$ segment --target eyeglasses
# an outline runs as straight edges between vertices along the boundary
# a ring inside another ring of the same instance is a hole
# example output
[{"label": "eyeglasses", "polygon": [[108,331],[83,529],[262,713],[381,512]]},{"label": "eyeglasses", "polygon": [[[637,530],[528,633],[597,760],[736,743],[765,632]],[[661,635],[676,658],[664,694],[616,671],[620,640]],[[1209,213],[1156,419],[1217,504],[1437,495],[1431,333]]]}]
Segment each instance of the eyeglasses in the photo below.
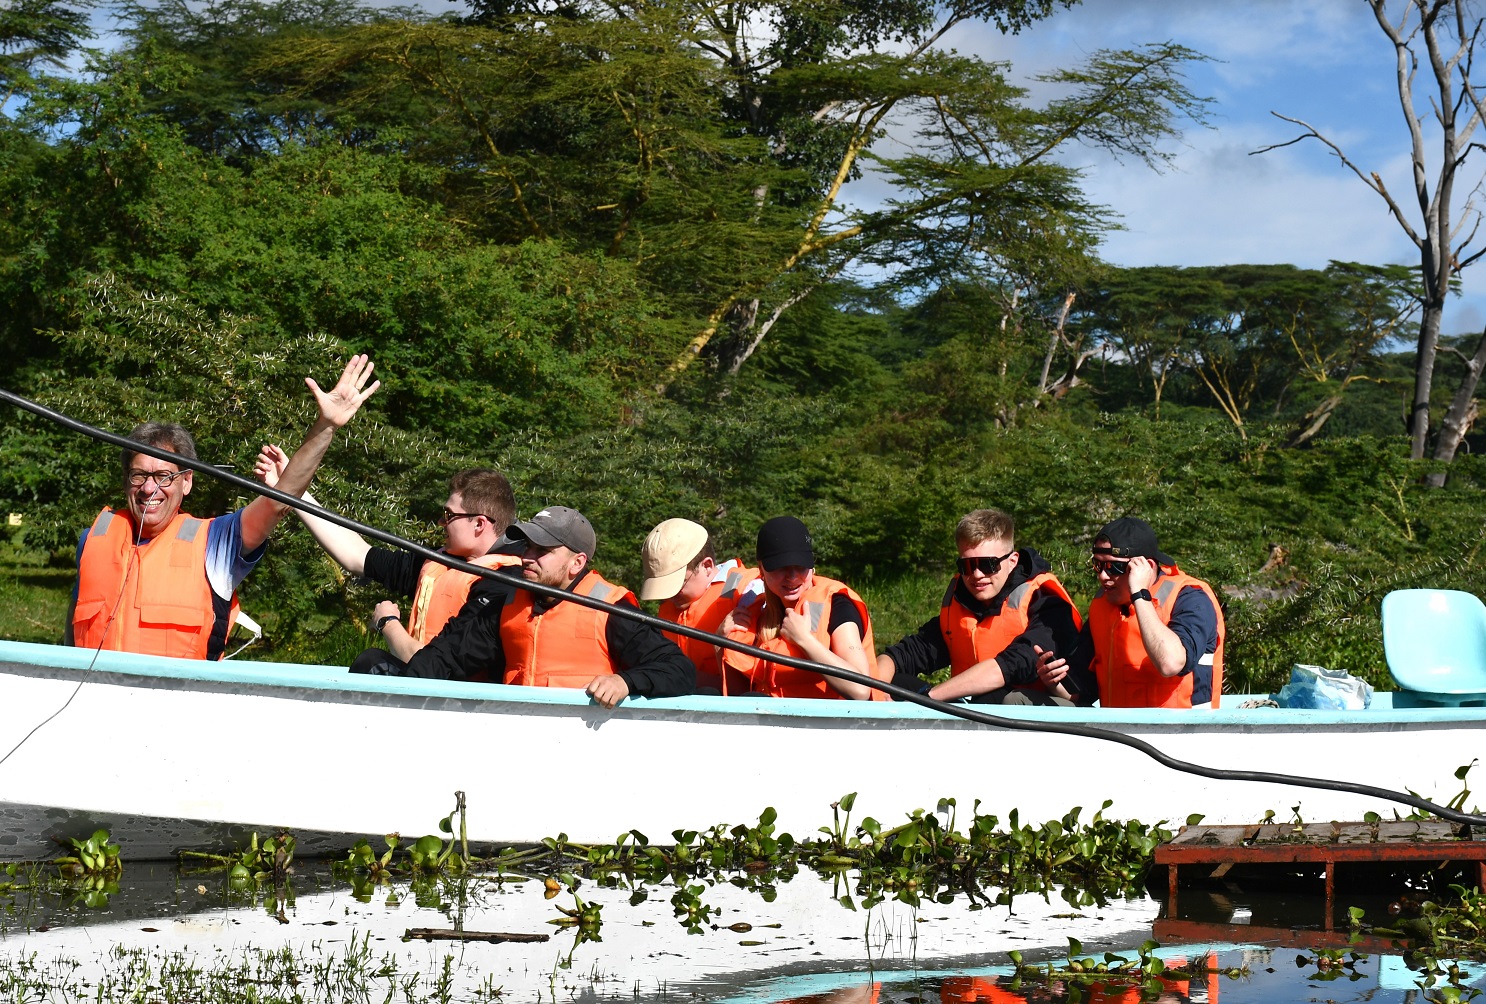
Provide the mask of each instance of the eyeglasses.
[{"label": "eyeglasses", "polygon": [[1131,562],[1127,560],[1120,561],[1116,560],[1102,560],[1096,557],[1091,557],[1090,565],[1096,575],[1102,572],[1113,578],[1117,578],[1126,574],[1129,570]]},{"label": "eyeglasses", "polygon": [[153,479],[162,488],[168,487],[178,478],[191,473],[187,471],[141,471],[135,470],[128,473],[127,479],[129,484],[136,487],[143,486],[147,480]]},{"label": "eyeglasses", "polygon": [[447,508],[444,508],[440,519],[438,525],[447,527],[451,522],[461,519],[470,519],[483,517],[484,513],[465,513],[455,512]]},{"label": "eyeglasses", "polygon": [[960,576],[968,576],[974,571],[978,570],[983,574],[989,576],[997,574],[1003,562],[1007,561],[1015,552],[1013,551],[1001,556],[962,557],[958,558],[956,563]]}]

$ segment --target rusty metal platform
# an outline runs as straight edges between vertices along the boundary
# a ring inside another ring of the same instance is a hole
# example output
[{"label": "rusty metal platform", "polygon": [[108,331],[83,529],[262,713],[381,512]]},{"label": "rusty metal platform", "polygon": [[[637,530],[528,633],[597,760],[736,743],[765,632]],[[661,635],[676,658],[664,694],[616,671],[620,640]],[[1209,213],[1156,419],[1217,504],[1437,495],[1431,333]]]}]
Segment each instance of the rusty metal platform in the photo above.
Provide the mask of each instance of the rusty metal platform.
[{"label": "rusty metal platform", "polygon": [[1188,944],[1208,945],[1221,942],[1233,944],[1257,944],[1277,948],[1309,950],[1328,949],[1350,950],[1372,954],[1395,954],[1398,950],[1397,938],[1352,933],[1347,928],[1320,931],[1297,928],[1285,928],[1161,918],[1153,922],[1152,937],[1165,946]]},{"label": "rusty metal platform", "polygon": [[1325,869],[1326,912],[1325,927],[1332,930],[1337,866],[1346,863],[1418,865],[1452,862],[1476,862],[1478,886],[1486,891],[1486,835],[1436,820],[1420,821],[1231,825],[1186,827],[1172,840],[1155,849],[1154,861],[1168,867],[1168,915],[1176,916],[1179,873],[1181,866],[1214,865],[1207,878],[1221,878],[1237,865],[1284,865],[1300,863],[1323,864]]}]

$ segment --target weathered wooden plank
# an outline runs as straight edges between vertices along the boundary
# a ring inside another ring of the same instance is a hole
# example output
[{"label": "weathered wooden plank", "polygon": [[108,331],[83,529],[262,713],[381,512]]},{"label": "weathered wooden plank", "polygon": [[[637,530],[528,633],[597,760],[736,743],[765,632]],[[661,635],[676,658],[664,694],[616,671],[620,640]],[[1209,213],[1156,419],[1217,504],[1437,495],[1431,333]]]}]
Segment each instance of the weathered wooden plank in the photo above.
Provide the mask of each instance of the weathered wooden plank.
[{"label": "weathered wooden plank", "polygon": [[405,931],[404,939],[410,940],[478,942],[493,943],[511,942],[518,943],[547,942],[550,935],[538,933],[459,931],[452,929],[410,928]]}]

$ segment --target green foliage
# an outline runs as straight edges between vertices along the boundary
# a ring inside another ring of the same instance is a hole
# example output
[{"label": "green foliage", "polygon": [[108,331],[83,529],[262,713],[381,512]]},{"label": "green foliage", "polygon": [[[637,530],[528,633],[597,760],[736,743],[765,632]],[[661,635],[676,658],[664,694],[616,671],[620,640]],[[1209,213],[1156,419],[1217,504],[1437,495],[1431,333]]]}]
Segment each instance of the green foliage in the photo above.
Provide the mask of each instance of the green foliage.
[{"label": "green foliage", "polygon": [[119,857],[120,849],[118,845],[110,843],[109,830],[99,829],[85,839],[70,838],[74,851],[72,855],[57,858],[54,862],[65,877],[94,877],[117,878],[122,872],[122,863]]},{"label": "green foliage", "polygon": [[[1156,1000],[1177,987],[1184,987],[1192,981],[1212,975],[1207,956],[1196,956],[1194,960],[1171,966],[1154,952],[1161,947],[1156,941],[1148,939],[1137,948],[1136,958],[1105,952],[1100,960],[1083,955],[1084,947],[1078,939],[1070,937],[1064,965],[1049,962],[1040,966],[1025,963],[1020,951],[1007,954],[1015,968],[1008,990],[1037,993],[1038,988],[1058,987],[1067,991],[1069,1001],[1078,1002],[1087,993],[1091,999],[1120,996],[1132,992],[1142,1000]],[[1248,967],[1244,966],[1218,971],[1232,980],[1248,977]]]},{"label": "green foliage", "polygon": [[[1133,895],[1141,889],[1156,846],[1172,836],[1160,825],[1105,820],[1102,808],[1085,824],[1079,808],[1037,827],[1021,823],[1014,808],[1003,829],[996,816],[980,813],[978,801],[963,832],[958,826],[954,799],[941,799],[934,812],[915,810],[901,825],[889,827],[868,816],[852,827],[849,816],[856,797],[850,793],[833,805],[834,825],[821,828],[825,839],[797,842],[788,834],[775,834],[775,810],[765,809],[755,827],[715,825],[704,830],[677,830],[670,846],[653,845],[633,830],[610,845],[576,846],[562,836],[542,841],[550,856],[544,868],[561,876],[547,879],[548,898],[577,887],[579,872],[606,888],[630,887],[632,905],[647,899],[646,885],[669,881],[676,886],[670,901],[679,924],[696,934],[718,914],[704,899],[708,886],[724,881],[759,892],[766,902],[774,898],[773,885],[804,865],[837,884],[837,901],[846,909],[868,908],[890,897],[910,905],[945,904],[964,894],[973,910],[992,904],[1010,904],[1014,896],[1031,891],[1049,897],[1055,888],[1074,907],[1104,904],[1112,898]],[[573,909],[559,908],[566,918],[551,923],[576,924],[582,901]]]}]

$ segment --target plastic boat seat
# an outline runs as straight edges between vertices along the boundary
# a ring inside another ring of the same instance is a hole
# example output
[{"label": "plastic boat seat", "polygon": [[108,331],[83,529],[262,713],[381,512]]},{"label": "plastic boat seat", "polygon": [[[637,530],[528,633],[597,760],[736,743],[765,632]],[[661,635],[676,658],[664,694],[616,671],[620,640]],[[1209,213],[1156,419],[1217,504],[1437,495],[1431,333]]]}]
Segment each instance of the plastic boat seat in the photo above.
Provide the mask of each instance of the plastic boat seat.
[{"label": "plastic boat seat", "polygon": [[1456,590],[1412,589],[1391,591],[1381,603],[1385,657],[1392,676],[1403,692],[1395,697],[1394,706],[1486,706],[1486,605],[1474,594]]}]

